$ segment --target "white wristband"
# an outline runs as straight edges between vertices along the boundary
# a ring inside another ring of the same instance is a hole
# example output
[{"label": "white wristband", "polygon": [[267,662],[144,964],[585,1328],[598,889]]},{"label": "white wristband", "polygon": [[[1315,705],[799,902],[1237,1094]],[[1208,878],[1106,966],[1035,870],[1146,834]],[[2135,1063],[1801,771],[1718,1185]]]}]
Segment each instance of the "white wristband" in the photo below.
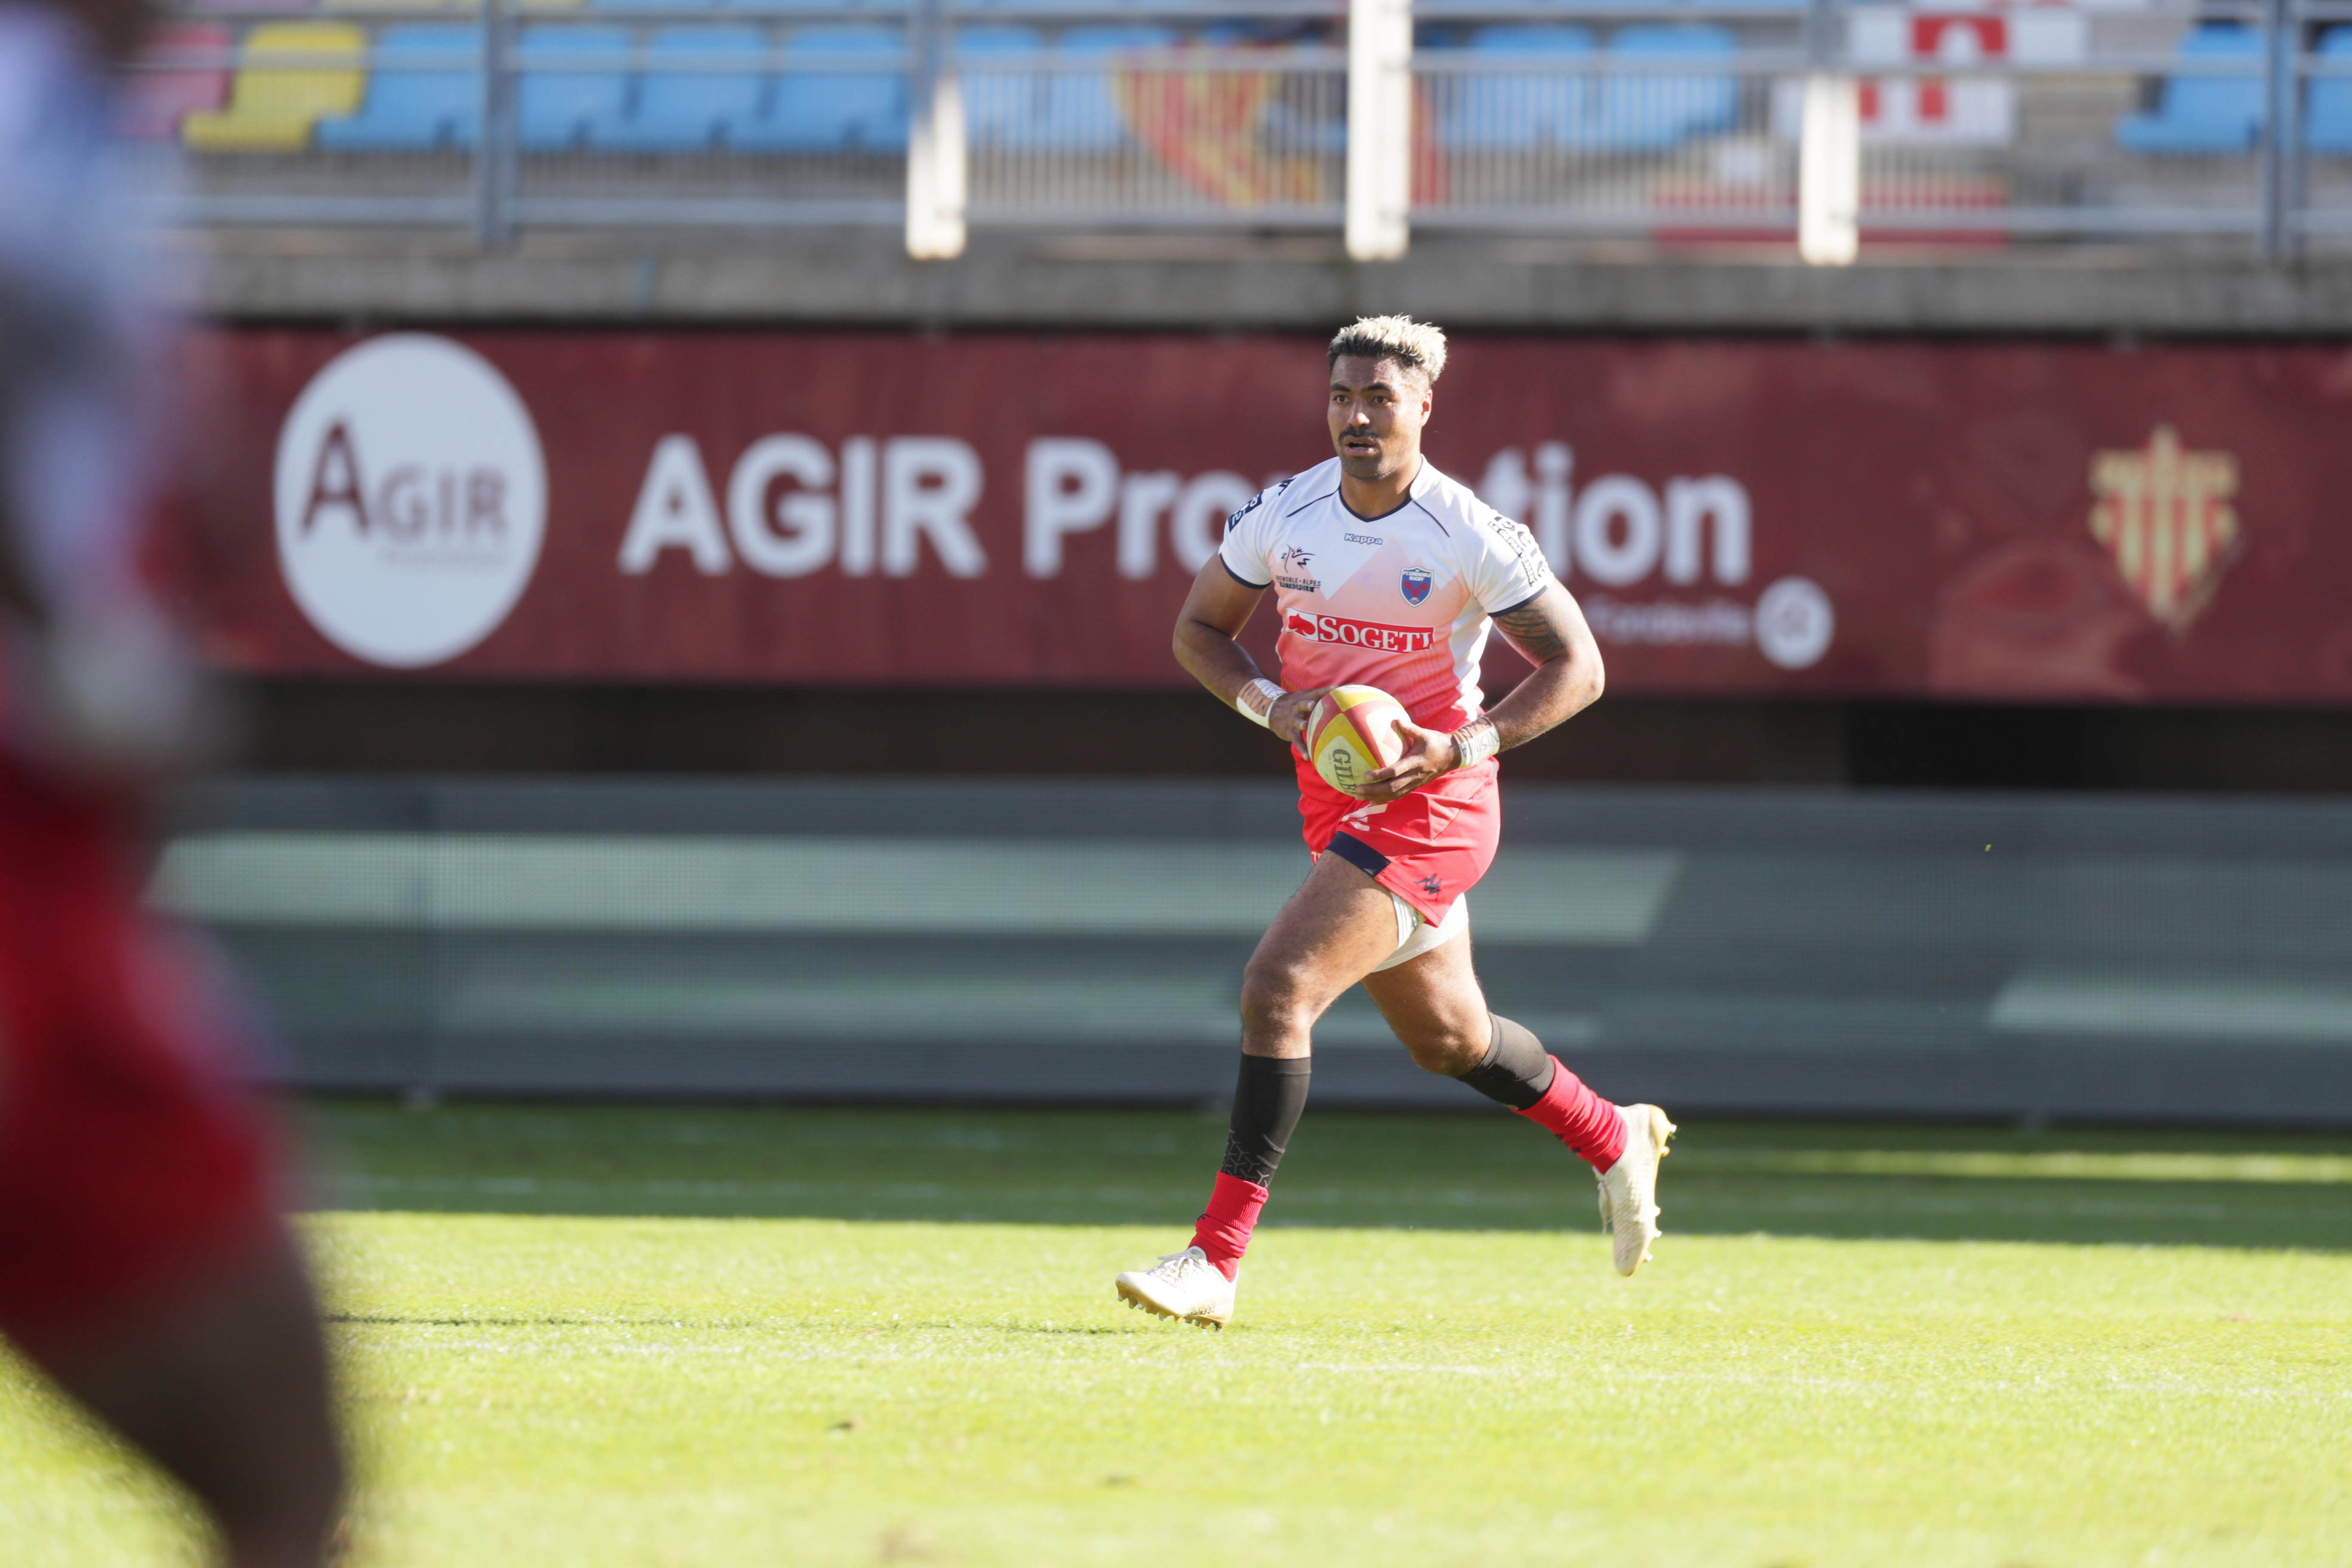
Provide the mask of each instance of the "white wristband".
[{"label": "white wristband", "polygon": [[1499,750],[1499,734],[1492,720],[1482,716],[1463,726],[1453,733],[1452,738],[1456,745],[1460,760],[1457,765],[1465,769],[1475,766],[1496,754]]},{"label": "white wristband", "polygon": [[[1238,711],[1262,727],[1270,727],[1270,717],[1275,704],[1285,693],[1281,687],[1270,680],[1261,677],[1253,680],[1237,694],[1235,705]],[[1254,701],[1262,701],[1263,707],[1253,706]]]}]

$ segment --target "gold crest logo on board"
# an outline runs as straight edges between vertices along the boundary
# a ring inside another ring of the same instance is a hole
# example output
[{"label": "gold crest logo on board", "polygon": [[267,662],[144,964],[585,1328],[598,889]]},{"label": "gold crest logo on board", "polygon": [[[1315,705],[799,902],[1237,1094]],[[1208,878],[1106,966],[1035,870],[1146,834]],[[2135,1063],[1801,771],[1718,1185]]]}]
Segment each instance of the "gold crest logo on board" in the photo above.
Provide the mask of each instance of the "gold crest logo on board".
[{"label": "gold crest logo on board", "polygon": [[2239,480],[2239,463],[2231,452],[2186,450],[2169,425],[2158,425],[2143,448],[2095,452],[2090,467],[2090,485],[2096,499],[2089,519],[2090,531],[2109,552],[2122,576],[2157,619],[2176,634],[2184,631],[2208,602],[2243,540],[2233,505]]}]

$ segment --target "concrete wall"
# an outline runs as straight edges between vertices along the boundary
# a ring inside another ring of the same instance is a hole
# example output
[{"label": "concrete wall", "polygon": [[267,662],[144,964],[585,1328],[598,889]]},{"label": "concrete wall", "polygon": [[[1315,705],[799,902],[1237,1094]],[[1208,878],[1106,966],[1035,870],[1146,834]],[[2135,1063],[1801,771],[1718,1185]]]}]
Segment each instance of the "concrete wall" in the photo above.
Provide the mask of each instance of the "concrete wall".
[{"label": "concrete wall", "polygon": [[[1236,977],[1262,924],[1305,870],[1288,791],[1253,782],[505,783],[277,779],[228,782],[187,794],[157,879],[157,900],[205,921],[246,964],[285,1030],[284,1078],[311,1087],[521,1093],[1211,1101],[1231,1087]],[[2352,806],[2318,802],[1675,789],[1639,791],[1507,784],[1507,849],[1472,900],[1479,963],[1495,1009],[1524,1021],[1607,1093],[1712,1111],[2352,1124]],[[1466,1090],[1413,1070],[1360,994],[1342,1001],[1319,1029],[1316,1094],[1325,1103],[1459,1106]]]}]

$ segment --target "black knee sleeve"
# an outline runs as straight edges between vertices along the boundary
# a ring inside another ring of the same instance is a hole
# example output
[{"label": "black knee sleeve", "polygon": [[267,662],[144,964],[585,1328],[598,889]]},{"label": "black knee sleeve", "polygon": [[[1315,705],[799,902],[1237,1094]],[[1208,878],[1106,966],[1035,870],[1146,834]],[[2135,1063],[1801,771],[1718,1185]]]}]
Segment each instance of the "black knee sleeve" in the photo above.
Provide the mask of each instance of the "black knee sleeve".
[{"label": "black knee sleeve", "polygon": [[1221,1169],[1226,1173],[1262,1186],[1269,1184],[1301,1116],[1307,1095],[1311,1058],[1273,1058],[1244,1054],[1242,1058],[1226,1151]]},{"label": "black knee sleeve", "polygon": [[1486,1055],[1478,1066],[1459,1076],[1459,1081],[1513,1110],[1523,1110],[1536,1104],[1549,1088],[1557,1069],[1548,1051],[1529,1030],[1508,1019],[1490,1015],[1491,1037]]}]

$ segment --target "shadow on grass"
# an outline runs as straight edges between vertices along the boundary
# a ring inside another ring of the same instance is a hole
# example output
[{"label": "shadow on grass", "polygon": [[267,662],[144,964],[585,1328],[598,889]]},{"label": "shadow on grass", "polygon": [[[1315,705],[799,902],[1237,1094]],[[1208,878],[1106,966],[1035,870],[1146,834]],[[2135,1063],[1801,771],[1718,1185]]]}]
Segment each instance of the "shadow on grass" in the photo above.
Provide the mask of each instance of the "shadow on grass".
[{"label": "shadow on grass", "polygon": [[[1223,1117],[1150,1111],[460,1105],[415,1111],[378,1102],[325,1100],[303,1108],[316,1159],[312,1202],[320,1208],[654,1216],[783,1217],[1186,1227],[1204,1199],[1223,1145]],[[1714,1121],[1685,1123],[1661,1184],[1670,1230],[1697,1233],[2352,1249],[2352,1137],[2306,1135]],[[1446,1117],[1309,1111],[1278,1179],[1268,1224],[1513,1230],[1595,1227],[1590,1171],[1533,1129],[1499,1114]]]}]

